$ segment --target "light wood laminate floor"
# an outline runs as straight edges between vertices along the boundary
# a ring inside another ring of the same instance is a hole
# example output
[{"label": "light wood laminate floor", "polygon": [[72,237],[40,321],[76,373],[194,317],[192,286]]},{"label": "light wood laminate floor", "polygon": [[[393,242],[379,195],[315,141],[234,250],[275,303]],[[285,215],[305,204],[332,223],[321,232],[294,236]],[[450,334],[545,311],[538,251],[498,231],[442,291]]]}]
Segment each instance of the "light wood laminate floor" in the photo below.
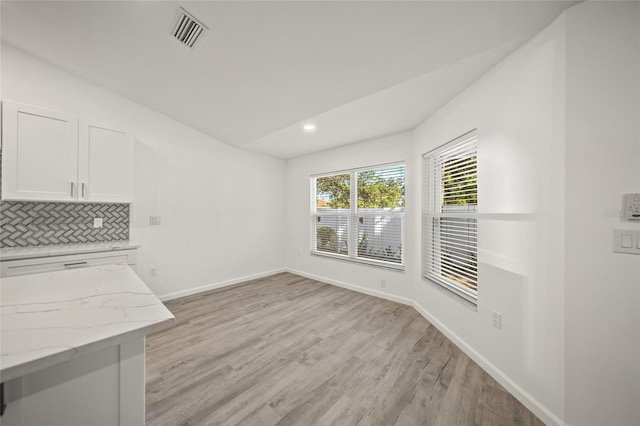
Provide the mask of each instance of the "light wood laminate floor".
[{"label": "light wood laminate floor", "polygon": [[235,286],[166,302],[178,320],[175,327],[147,338],[147,425],[363,425],[542,425],[540,421],[415,310],[410,307],[286,273]]}]

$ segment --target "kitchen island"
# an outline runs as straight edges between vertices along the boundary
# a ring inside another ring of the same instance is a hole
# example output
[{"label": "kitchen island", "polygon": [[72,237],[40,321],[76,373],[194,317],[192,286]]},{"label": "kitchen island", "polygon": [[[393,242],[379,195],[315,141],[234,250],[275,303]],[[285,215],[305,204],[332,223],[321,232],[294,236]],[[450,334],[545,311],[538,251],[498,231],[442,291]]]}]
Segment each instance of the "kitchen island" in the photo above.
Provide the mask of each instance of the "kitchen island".
[{"label": "kitchen island", "polygon": [[2,278],[0,290],[0,375],[4,388],[3,397],[6,408],[1,420],[3,425],[21,424],[26,425],[52,424],[79,425],[144,425],[144,336],[171,327],[176,319],[154,294],[126,264],[112,264],[85,268]]}]

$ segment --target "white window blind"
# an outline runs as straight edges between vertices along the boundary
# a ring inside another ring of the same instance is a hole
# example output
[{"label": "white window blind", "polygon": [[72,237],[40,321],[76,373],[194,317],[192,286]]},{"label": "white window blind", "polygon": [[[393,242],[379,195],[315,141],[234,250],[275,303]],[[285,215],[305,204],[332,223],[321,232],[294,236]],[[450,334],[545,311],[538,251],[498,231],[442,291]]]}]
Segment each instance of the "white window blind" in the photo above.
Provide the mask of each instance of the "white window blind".
[{"label": "white window blind", "polygon": [[312,177],[312,246],[312,254],[334,257],[399,269],[403,269],[403,244],[405,185],[405,164],[391,164],[382,166],[350,170],[332,174]]},{"label": "white window blind", "polygon": [[478,288],[477,235],[477,210],[478,206],[477,175],[477,132],[472,131],[428,153],[423,156],[424,186],[423,229],[423,251],[424,255],[423,270],[424,276],[470,301],[476,303]]}]

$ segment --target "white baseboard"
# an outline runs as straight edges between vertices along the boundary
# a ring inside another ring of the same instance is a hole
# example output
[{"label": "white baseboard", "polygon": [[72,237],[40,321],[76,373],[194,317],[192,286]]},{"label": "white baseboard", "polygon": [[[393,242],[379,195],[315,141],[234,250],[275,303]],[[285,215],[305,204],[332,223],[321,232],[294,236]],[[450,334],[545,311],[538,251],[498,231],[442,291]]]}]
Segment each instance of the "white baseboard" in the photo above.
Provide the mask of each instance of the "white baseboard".
[{"label": "white baseboard", "polygon": [[414,307],[422,316],[439,330],[493,378],[499,383],[541,420],[547,425],[566,425],[561,419],[549,410],[542,404],[523,389],[493,364],[477,352],[456,334],[439,321],[434,318],[428,311],[412,299],[398,296],[388,293],[375,290],[292,269],[286,267],[285,271],[308,278],[373,296],[382,298]]},{"label": "white baseboard", "polygon": [[158,296],[161,301],[166,301],[182,297],[188,296],[207,291],[221,288],[257,279],[266,277],[280,273],[285,272],[284,268],[278,269],[241,277],[216,283],[206,285],[184,290],[179,291],[160,296]]},{"label": "white baseboard", "polygon": [[195,294],[277,274],[283,272],[287,272],[347,289],[414,307],[423,317],[433,325],[507,390],[541,420],[547,425],[554,425],[567,426],[564,422],[494,365],[443,324],[432,316],[426,309],[411,299],[372,289],[289,268],[283,268],[207,285],[159,296],[160,300],[165,301]]},{"label": "white baseboard", "polygon": [[499,383],[543,422],[547,425],[566,425],[563,421],[522,388],[499,369],[470,346],[456,334],[443,324],[432,316],[428,311],[415,301],[411,305],[428,321],[433,325],[448,338],[493,378]]},{"label": "white baseboard", "polygon": [[403,304],[413,306],[413,300],[392,294],[371,289],[347,283],[308,273],[292,269],[285,268],[285,271],[290,273],[326,283],[358,292],[381,298]]}]

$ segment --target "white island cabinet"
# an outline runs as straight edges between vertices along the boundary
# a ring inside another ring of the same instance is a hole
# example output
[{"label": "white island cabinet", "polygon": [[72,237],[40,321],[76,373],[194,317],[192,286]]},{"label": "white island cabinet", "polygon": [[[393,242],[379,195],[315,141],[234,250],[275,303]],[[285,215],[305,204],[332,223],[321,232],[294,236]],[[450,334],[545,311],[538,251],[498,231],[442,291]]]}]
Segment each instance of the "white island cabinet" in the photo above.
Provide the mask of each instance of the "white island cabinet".
[{"label": "white island cabinet", "polygon": [[92,266],[76,269],[4,277],[1,281],[0,306],[1,323],[0,336],[0,379],[3,383],[5,411],[0,419],[1,425],[144,425],[145,415],[144,399],[145,383],[145,335],[170,327],[174,324],[174,317],[126,263]]}]

